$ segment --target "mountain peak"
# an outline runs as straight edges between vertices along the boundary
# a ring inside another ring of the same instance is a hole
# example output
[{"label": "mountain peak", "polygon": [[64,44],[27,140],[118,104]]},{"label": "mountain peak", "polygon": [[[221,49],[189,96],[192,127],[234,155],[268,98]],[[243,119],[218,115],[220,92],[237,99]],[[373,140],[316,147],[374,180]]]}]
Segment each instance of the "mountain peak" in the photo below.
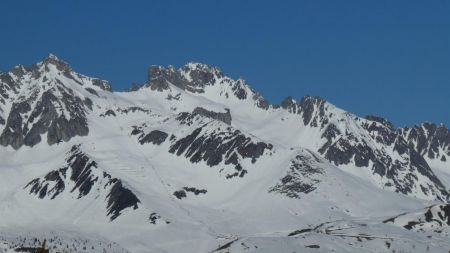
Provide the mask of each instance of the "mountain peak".
[{"label": "mountain peak", "polygon": [[18,77],[20,77],[24,75],[29,69],[25,66],[20,64],[15,66],[9,71],[13,74]]},{"label": "mountain peak", "polygon": [[[53,54],[29,69],[19,66],[12,71],[0,75],[0,148],[4,166],[0,171],[0,216],[0,227],[41,229],[32,227],[37,219],[58,230],[37,235],[41,238],[64,234],[65,227],[75,238],[87,231],[92,238],[116,238],[120,244],[130,245],[126,252],[146,252],[149,247],[158,251],[198,252],[198,243],[209,242],[201,251],[245,251],[272,252],[278,248],[271,239],[271,246],[259,244],[270,238],[279,240],[281,249],[292,252],[305,247],[326,251],[331,248],[345,249],[342,245],[350,243],[349,250],[370,245],[370,250],[411,251],[411,241],[436,243],[436,252],[450,245],[447,232],[450,227],[443,223],[450,215],[448,207],[450,179],[445,170],[450,164],[450,131],[426,122],[411,129],[385,127],[387,120],[377,116],[366,116],[367,120],[350,113],[317,96],[287,97],[279,105],[271,105],[242,79],[234,79],[221,75],[217,68],[201,63],[190,62],[180,68],[155,66],[149,67],[149,79],[142,90],[139,84],[132,85],[133,93],[118,92],[106,93],[110,86],[108,82],[79,74]],[[413,214],[391,221],[402,226],[408,222],[423,222],[424,227],[417,225],[417,229],[444,227],[443,233],[426,234],[420,238],[411,232],[403,234],[393,226],[385,225],[381,221],[400,213]],[[105,243],[95,248],[81,239],[76,239],[88,252],[117,251]],[[410,212],[439,201],[444,203],[431,211]],[[14,235],[20,244],[31,242],[36,235],[23,231],[32,239]],[[121,229],[133,236],[119,237],[111,236],[114,229]],[[53,236],[54,245],[74,245]],[[244,235],[264,234],[253,241]],[[139,237],[134,236],[138,231],[151,231]],[[245,224],[244,228],[228,228],[239,223]],[[416,243],[418,253],[428,251]],[[0,243],[0,249],[15,250]],[[332,242],[320,242],[321,238],[331,238]],[[8,236],[2,228],[2,242]],[[317,241],[317,246],[306,246]]]},{"label": "mountain peak", "polygon": [[364,118],[368,120],[377,122],[383,125],[392,129],[394,129],[394,125],[388,120],[382,117],[374,115],[368,115]]},{"label": "mountain peak", "polygon": [[47,57],[49,59],[55,60],[59,60],[59,58],[55,55],[51,53],[49,53]]},{"label": "mountain peak", "polygon": [[306,103],[308,103],[319,104],[327,102],[327,101],[319,96],[313,96],[307,95],[302,97],[300,102],[301,104]]},{"label": "mountain peak", "polygon": [[195,70],[209,72],[221,72],[220,69],[214,66],[203,63],[197,62],[189,62],[187,63],[181,67],[181,70]]},{"label": "mountain peak", "polygon": [[297,103],[296,99],[295,101],[291,96],[289,96],[284,99],[283,99],[281,103],[281,107],[284,109],[288,109],[292,110],[291,109],[296,107]]},{"label": "mountain peak", "polygon": [[149,66],[148,81],[147,87],[151,87],[151,89],[161,91],[169,88],[169,83],[184,90],[194,93],[203,93],[205,86],[211,86],[215,84],[217,80],[224,77],[222,73],[218,68],[205,64],[194,62],[190,62],[177,69],[172,66],[165,67],[154,65]]},{"label": "mountain peak", "polygon": [[64,61],[55,55],[51,53],[49,53],[46,58],[45,57],[43,61],[41,62],[46,63],[53,63],[53,64],[57,63],[61,63],[68,64],[68,63]]},{"label": "mountain peak", "polygon": [[48,70],[48,66],[51,65],[55,66],[57,69],[58,70],[66,74],[70,73],[72,70],[72,69],[68,63],[62,60],[53,54],[49,53],[48,55],[42,62],[38,63],[36,67],[39,68],[43,66],[46,71]]}]

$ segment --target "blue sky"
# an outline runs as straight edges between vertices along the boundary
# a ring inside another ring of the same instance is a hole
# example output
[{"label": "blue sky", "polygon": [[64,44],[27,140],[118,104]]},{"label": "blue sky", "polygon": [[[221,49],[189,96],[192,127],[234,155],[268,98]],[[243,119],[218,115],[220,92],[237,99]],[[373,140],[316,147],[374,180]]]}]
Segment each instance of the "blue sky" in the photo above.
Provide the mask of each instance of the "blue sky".
[{"label": "blue sky", "polygon": [[303,1],[169,1],[74,1],[36,1],[2,0],[0,44],[0,69],[7,70],[19,63],[30,65],[42,59],[50,52],[67,61],[80,73],[109,80],[116,90],[124,89],[134,82],[143,83],[147,77],[147,67],[151,64],[180,66],[189,61],[197,61],[217,66],[231,77],[244,77],[252,87],[274,103],[278,103],[288,95],[299,98],[305,95],[319,95],[340,107],[362,116],[369,114],[384,116],[398,126],[409,125],[424,121],[428,121],[450,125],[450,2],[445,0],[435,1],[396,0],[358,1],[323,1],[319,0]]}]

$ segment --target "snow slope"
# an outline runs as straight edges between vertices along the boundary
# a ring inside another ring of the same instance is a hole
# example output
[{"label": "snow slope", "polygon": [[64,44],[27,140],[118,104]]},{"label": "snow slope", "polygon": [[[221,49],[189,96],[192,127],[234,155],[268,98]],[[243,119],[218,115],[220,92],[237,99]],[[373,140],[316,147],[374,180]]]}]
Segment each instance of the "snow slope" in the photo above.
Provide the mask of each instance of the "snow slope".
[{"label": "snow slope", "polygon": [[[85,248],[81,252],[176,252],[359,252],[364,248],[365,252],[440,252],[450,249],[448,234],[431,229],[409,229],[404,226],[412,221],[424,228],[439,226],[439,231],[447,231],[449,218],[439,211],[449,201],[450,150],[448,128],[427,124],[410,128],[396,128],[385,119],[373,116],[362,118],[345,111],[318,97],[305,97],[297,101],[289,97],[279,105],[270,104],[242,79],[234,80],[224,75],[219,69],[199,63],[189,63],[179,69],[150,66],[148,82],[128,92],[112,92],[108,82],[78,74],[66,63],[52,55],[31,68],[20,66],[0,75],[0,157],[2,161],[0,165],[0,248],[7,252],[15,247],[35,247],[42,237],[53,238],[55,248],[67,244]],[[433,218],[425,210],[431,206]]]}]

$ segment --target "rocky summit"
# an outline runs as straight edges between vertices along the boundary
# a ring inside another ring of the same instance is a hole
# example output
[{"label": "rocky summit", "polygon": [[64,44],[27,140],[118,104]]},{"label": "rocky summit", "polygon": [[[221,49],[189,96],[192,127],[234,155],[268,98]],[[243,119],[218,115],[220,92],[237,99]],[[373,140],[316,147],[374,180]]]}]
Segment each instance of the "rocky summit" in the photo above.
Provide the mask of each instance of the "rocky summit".
[{"label": "rocky summit", "polygon": [[189,63],[179,68],[156,66],[149,67],[147,81],[142,84],[134,84],[126,91],[113,91],[108,81],[79,74],[69,64],[53,55],[30,67],[19,65],[0,75],[0,237],[12,245],[26,241],[31,248],[39,245],[35,235],[56,239],[48,241],[50,249],[63,250],[65,246],[83,242],[83,252],[401,252],[447,252],[450,248],[450,131],[446,126],[427,122],[407,127],[395,127],[388,119],[373,115],[361,117],[344,110],[317,96],[288,97],[278,104],[271,104],[243,79],[232,79],[216,67],[200,63]]}]

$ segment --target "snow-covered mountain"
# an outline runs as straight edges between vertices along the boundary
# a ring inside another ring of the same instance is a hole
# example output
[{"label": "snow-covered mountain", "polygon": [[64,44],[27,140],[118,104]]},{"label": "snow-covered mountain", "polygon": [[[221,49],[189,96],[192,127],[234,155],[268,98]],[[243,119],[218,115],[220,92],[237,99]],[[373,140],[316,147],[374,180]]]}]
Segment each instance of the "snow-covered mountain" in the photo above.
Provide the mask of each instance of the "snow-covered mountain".
[{"label": "snow-covered mountain", "polygon": [[440,252],[450,249],[450,219],[448,205],[450,198],[450,130],[444,126],[428,123],[397,129],[386,119],[375,116],[360,117],[337,107],[319,97],[306,96],[298,100],[288,97],[279,104],[271,104],[247,84],[245,80],[229,78],[217,68],[199,63],[188,63],[180,68],[151,66],[147,83],[134,85],[127,92],[113,92],[108,82],[76,73],[68,64],[52,55],[29,68],[21,65],[0,74],[0,218],[0,250],[8,251],[20,247],[36,247],[42,240],[34,239],[30,232],[53,239],[49,246],[61,251],[69,244],[80,252],[292,252],[358,252],[362,250],[374,252]]}]

